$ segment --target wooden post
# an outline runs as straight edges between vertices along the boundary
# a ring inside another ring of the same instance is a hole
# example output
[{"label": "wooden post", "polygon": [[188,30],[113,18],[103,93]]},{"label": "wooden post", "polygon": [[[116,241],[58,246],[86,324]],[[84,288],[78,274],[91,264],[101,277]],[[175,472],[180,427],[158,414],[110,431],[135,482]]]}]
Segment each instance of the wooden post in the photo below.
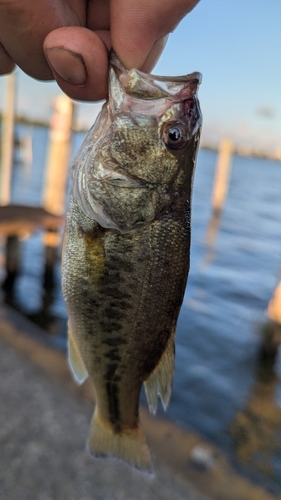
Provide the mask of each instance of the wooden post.
[{"label": "wooden post", "polygon": [[275,290],[270,301],[266,312],[268,317],[273,321],[281,325],[281,281],[280,281]]},{"label": "wooden post", "polygon": [[[55,102],[55,111],[51,121],[49,141],[49,149],[47,158],[43,197],[43,207],[52,214],[60,216],[64,214],[65,208],[66,191],[70,157],[71,149],[71,136],[73,123],[74,109],[74,104],[66,95],[60,95]],[[54,267],[58,257],[57,252],[61,240],[59,230],[46,231],[44,236],[45,250],[45,262],[44,285],[45,289],[51,290],[54,285]]]},{"label": "wooden post", "polygon": [[228,190],[232,156],[233,148],[232,142],[226,139],[221,142],[218,152],[218,156],[213,185],[212,196],[212,212],[206,232],[205,241],[207,249],[207,254],[203,264],[209,264],[215,257],[214,247],[217,234],[220,224],[222,210]]},{"label": "wooden post", "polygon": [[21,249],[20,241],[17,235],[12,236],[8,236],[6,240],[5,254],[6,254],[5,264],[6,272],[6,277],[2,285],[2,287],[6,295],[6,301],[10,303],[13,302],[15,281],[18,276],[20,271],[20,267]]},{"label": "wooden post", "polygon": [[74,104],[67,96],[63,95],[56,98],[55,105],[55,111],[51,121],[51,125],[49,137],[49,148],[47,158],[43,197],[43,207],[48,211],[56,215],[61,216],[65,210],[66,187],[71,148],[71,135],[73,122]]},{"label": "wooden post", "polygon": [[275,361],[277,357],[279,347],[281,343],[281,280],[276,288],[268,305],[266,312],[269,321],[264,324],[262,330],[262,342],[260,348],[259,360],[264,366],[271,365],[273,366]]},{"label": "wooden post", "polygon": [[[16,73],[6,76],[3,117],[2,125],[1,144],[0,175],[0,206],[8,205],[10,201],[11,183],[13,161],[14,139],[14,125],[15,105],[16,83]],[[20,242],[18,236],[14,235],[5,239],[5,259],[6,277],[2,285],[2,287],[6,294],[6,300],[11,302],[13,298],[14,284],[19,273],[20,261]]]},{"label": "wooden post", "polygon": [[226,139],[222,141],[219,148],[218,157],[215,175],[213,188],[212,201],[212,206],[214,214],[219,214],[223,207],[227,193],[228,189],[230,172],[233,147],[232,142]]},{"label": "wooden post", "polygon": [[10,200],[11,177],[13,157],[14,133],[14,119],[15,101],[16,79],[16,74],[12,73],[6,77],[6,84],[4,104],[4,109],[2,126],[1,149],[0,178],[0,205],[7,205]]}]

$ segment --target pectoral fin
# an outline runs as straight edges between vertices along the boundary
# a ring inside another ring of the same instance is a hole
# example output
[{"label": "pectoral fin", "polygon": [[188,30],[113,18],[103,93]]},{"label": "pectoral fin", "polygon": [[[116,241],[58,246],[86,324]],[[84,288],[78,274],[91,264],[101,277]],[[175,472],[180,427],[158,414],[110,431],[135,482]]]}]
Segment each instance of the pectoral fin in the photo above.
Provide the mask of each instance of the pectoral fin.
[{"label": "pectoral fin", "polygon": [[78,348],[69,323],[68,328],[68,364],[70,368],[71,372],[76,383],[80,385],[85,381],[88,376],[88,372],[87,371],[84,363],[82,359]]},{"label": "pectoral fin", "polygon": [[150,411],[155,415],[157,408],[157,403],[158,395],[159,393],[164,409],[166,410],[170,399],[174,372],[174,358],[175,354],[174,343],[174,335],[171,335],[165,350],[158,364],[147,380],[144,382],[146,395]]}]

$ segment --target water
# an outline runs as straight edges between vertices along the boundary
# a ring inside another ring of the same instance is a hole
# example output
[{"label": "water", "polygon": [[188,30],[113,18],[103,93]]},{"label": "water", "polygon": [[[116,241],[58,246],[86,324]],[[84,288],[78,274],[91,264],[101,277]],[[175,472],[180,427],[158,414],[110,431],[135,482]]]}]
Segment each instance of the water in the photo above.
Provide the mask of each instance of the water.
[{"label": "water", "polygon": [[[266,369],[258,362],[261,337],[266,321],[265,310],[277,283],[281,262],[281,163],[253,158],[234,157],[229,192],[217,233],[213,237],[213,249],[207,249],[206,237],[210,216],[210,201],[216,158],[216,153],[201,150],[198,157],[193,196],[191,264],[190,274],[177,329],[175,380],[171,402],[166,416],[183,427],[195,429],[227,451],[236,466],[274,493],[281,493],[281,356]],[[24,309],[29,316],[42,318],[42,297],[41,280],[43,259],[42,236],[38,234],[24,242],[24,249],[22,273],[17,283],[16,296],[19,308]],[[15,164],[12,201],[19,203],[38,204],[41,198],[48,131],[38,128],[28,129],[21,127],[19,134],[33,133],[33,163],[31,167]],[[65,335],[66,313],[59,285],[60,280],[58,263],[57,284],[46,327],[54,335],[54,343],[61,348],[65,348]],[[75,134],[73,154],[83,139],[83,134]]]}]

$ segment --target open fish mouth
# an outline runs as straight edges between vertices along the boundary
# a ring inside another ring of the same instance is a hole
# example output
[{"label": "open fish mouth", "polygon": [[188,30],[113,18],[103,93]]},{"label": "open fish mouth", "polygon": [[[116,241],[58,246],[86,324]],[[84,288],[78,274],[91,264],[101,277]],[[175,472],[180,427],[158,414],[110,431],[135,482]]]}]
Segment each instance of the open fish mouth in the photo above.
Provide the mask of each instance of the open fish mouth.
[{"label": "open fish mouth", "polygon": [[197,93],[198,87],[202,81],[202,74],[199,72],[194,72],[190,74],[182,76],[167,77],[144,73],[137,69],[126,70],[113,51],[111,53],[110,64],[120,76],[120,80],[122,84],[125,93],[137,98],[147,100],[156,100],[163,98],[173,99],[178,101],[187,99]]}]

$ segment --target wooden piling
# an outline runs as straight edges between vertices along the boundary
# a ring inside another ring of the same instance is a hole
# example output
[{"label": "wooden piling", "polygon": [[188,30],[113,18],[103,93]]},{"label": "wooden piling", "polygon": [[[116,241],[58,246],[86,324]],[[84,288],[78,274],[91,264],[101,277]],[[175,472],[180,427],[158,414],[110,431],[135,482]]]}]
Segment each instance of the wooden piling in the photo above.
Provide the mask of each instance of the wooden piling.
[{"label": "wooden piling", "polygon": [[2,287],[6,294],[6,298],[10,299],[13,298],[15,281],[18,276],[20,271],[21,255],[21,246],[20,241],[17,235],[9,236],[6,240],[5,251],[6,257],[5,259],[6,277],[2,285]]},{"label": "wooden piling", "polygon": [[[60,95],[55,102],[55,111],[51,121],[49,141],[49,147],[46,166],[46,171],[43,196],[43,206],[46,210],[55,215],[60,216],[64,215],[68,174],[71,149],[71,141],[74,111],[74,104],[66,95]],[[58,256],[58,248],[60,244],[60,232],[53,230],[45,233],[44,237],[45,251],[45,258],[44,285],[45,289],[52,289],[54,285],[54,269]]]},{"label": "wooden piling", "polygon": [[45,174],[43,198],[43,207],[48,211],[59,216],[63,215],[65,209],[66,187],[68,175],[68,171],[71,149],[71,140],[74,109],[74,104],[66,95],[56,97],[54,114],[51,120],[51,124],[49,138],[49,146],[48,150]]},{"label": "wooden piling", "polygon": [[203,263],[205,265],[210,263],[215,257],[215,253],[214,249],[216,237],[218,232],[221,220],[221,215],[227,194],[228,190],[231,166],[233,147],[232,142],[226,138],[225,140],[221,141],[218,152],[217,164],[215,171],[213,186],[211,203],[212,207],[212,211],[206,231],[205,242],[207,249],[207,253]]},{"label": "wooden piling", "polygon": [[11,177],[13,157],[14,135],[14,125],[15,103],[16,81],[16,74],[12,73],[6,77],[6,85],[4,102],[4,106],[2,126],[1,149],[0,176],[0,205],[7,205],[10,200]]},{"label": "wooden piling", "polygon": [[262,342],[260,347],[259,360],[264,366],[271,365],[273,366],[277,357],[278,352],[281,341],[281,280],[275,290],[269,303],[267,308],[266,313],[268,320],[263,326],[262,331]]},{"label": "wooden piling", "polygon": [[[10,200],[13,159],[14,141],[14,125],[15,105],[16,83],[16,74],[13,73],[5,77],[5,87],[4,104],[2,124],[1,137],[0,170],[0,205],[5,206],[9,204]],[[3,237],[3,246],[5,246],[5,257],[6,277],[2,286],[5,291],[7,296],[11,296],[13,292],[15,280],[19,273],[20,259],[20,242],[17,235],[12,235],[6,238]]]},{"label": "wooden piling", "polygon": [[275,290],[270,301],[266,312],[269,319],[281,325],[281,281],[280,281]]},{"label": "wooden piling", "polygon": [[214,181],[212,196],[212,208],[214,214],[219,214],[223,207],[228,190],[230,174],[233,149],[232,141],[226,139],[221,142],[218,153],[218,157]]}]

